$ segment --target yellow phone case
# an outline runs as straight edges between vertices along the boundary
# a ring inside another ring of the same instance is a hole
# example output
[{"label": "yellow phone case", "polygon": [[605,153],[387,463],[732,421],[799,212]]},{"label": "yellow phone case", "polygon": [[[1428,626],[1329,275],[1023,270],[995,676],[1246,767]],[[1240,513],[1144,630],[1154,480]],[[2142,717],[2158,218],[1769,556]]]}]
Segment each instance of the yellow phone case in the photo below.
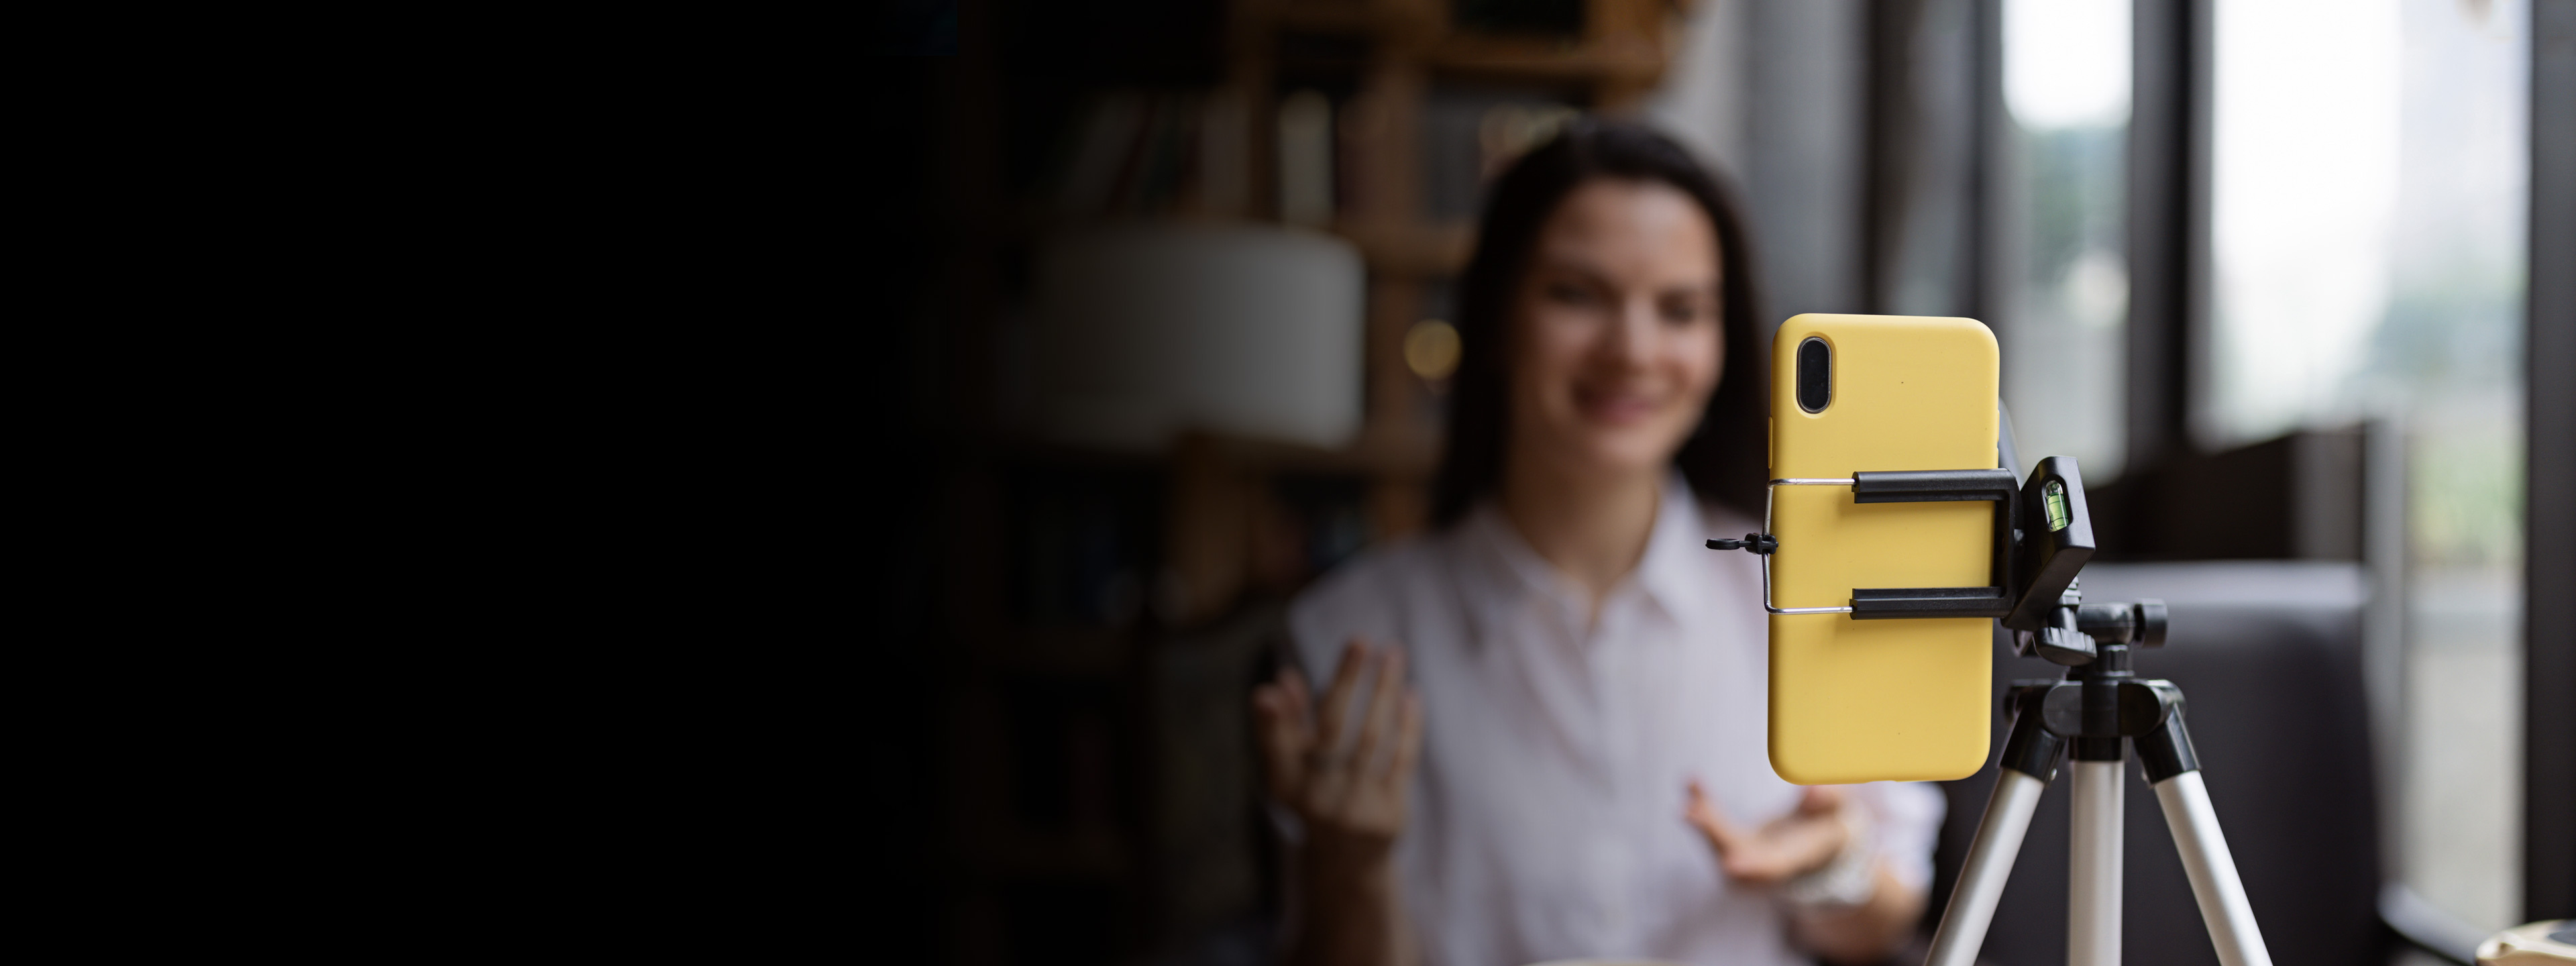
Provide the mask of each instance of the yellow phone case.
[{"label": "yellow phone case", "polygon": [[[1988,753],[1993,624],[1986,618],[1858,620],[1844,613],[1783,615],[1769,615],[1769,753],[1776,774],[1797,785],[1962,778],[1979,770]],[[1983,323],[1965,318],[1804,314],[1783,322],[1774,339],[1771,460],[1772,478],[1850,478],[1855,471],[1986,469],[1997,466],[1998,345]],[[1848,606],[1855,588],[1989,585],[1995,502],[1856,503],[1848,486],[1774,486],[1769,530],[1780,542],[1770,562],[1773,607]],[[1829,403],[1820,412],[1807,413],[1796,399],[1797,351],[1810,336],[1823,339],[1831,353]]]}]

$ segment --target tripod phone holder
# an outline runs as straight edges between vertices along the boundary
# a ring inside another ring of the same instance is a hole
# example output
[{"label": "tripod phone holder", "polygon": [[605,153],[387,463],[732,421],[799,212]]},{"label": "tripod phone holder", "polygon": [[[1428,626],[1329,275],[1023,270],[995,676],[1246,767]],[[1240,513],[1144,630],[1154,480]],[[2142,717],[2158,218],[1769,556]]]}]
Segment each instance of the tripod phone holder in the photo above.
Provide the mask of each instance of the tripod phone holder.
[{"label": "tripod phone holder", "polygon": [[2012,722],[1999,762],[1997,783],[1932,943],[1926,966],[1972,966],[2001,897],[2006,880],[2045,787],[2055,777],[2061,752],[2072,759],[2068,959],[2070,966],[2117,966],[2121,959],[2124,744],[2134,747],[2163,812],[2218,958],[2224,966],[2270,966],[2270,959],[2208,795],[2185,723],[2183,692],[2170,681],[2138,679],[2131,664],[2133,649],[2163,645],[2168,617],[2162,601],[2084,604],[2078,574],[2095,550],[2080,472],[2072,457],[2042,459],[2026,483],[2015,568],[2027,578],[2004,625],[2013,635],[2016,652],[2067,667],[2059,680],[2016,681],[2003,699]]},{"label": "tripod phone holder", "polygon": [[2085,604],[2078,574],[2096,550],[2080,471],[2073,457],[2044,458],[2015,490],[2008,469],[1855,474],[1853,479],[1770,481],[1780,485],[1850,485],[1857,501],[1995,500],[1995,587],[1889,590],[1855,589],[1851,607],[1780,609],[1770,597],[1769,555],[1779,547],[1766,512],[1765,532],[1736,540],[1709,540],[1712,549],[1742,549],[1764,556],[1765,607],[1772,613],[1842,613],[1853,619],[1993,616],[2011,633],[2016,653],[2066,667],[2062,679],[2016,680],[2002,700],[2012,724],[2002,750],[1996,784],[1933,940],[1926,966],[1973,966],[2042,793],[2056,775],[2061,754],[2072,758],[2068,964],[2072,966],[2118,966],[2121,958],[2124,751],[2133,745],[2164,814],[2222,966],[2270,966],[2270,960],[2214,812],[2184,722],[2184,693],[2170,681],[2137,679],[2130,663],[2134,648],[2163,646],[2168,616],[2162,600]]}]

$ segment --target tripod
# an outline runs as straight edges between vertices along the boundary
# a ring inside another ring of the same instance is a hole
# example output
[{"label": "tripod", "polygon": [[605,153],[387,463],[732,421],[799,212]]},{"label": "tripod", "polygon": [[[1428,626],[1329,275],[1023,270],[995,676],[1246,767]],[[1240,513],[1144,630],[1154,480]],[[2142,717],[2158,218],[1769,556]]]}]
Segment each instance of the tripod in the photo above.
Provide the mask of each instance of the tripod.
[{"label": "tripod", "polygon": [[1772,596],[1770,557],[1779,546],[1766,511],[1765,532],[1706,542],[1711,549],[1743,550],[1763,556],[1764,608],[1773,615],[1848,614],[1851,619],[1996,618],[2015,634],[2015,652],[2068,667],[2062,680],[2017,681],[2005,699],[2014,720],[2002,752],[1998,780],[1936,934],[1926,966],[1973,966],[2042,793],[2071,742],[2073,777],[2068,966],[2118,966],[2121,956],[2124,742],[2134,745],[2179,850],[2198,907],[2223,966],[2271,966],[2209,798],[2184,723],[2182,690],[2166,680],[2138,680],[2131,667],[2132,648],[2162,646],[2167,620],[2162,601],[2086,605],[2077,575],[2095,549],[2080,472],[2072,457],[2044,458],[2024,483],[2008,469],[1855,472],[1851,478],[1773,479],[1771,486],[1849,486],[1855,503],[1994,500],[1993,586],[1973,588],[1855,588],[1849,606],[1780,607]]},{"label": "tripod", "polygon": [[2033,515],[2017,533],[2016,569],[2030,576],[2004,626],[2015,631],[2016,652],[2068,666],[2062,680],[2016,681],[2003,702],[2013,715],[1994,789],[1933,940],[1926,966],[1972,966],[1997,908],[2007,878],[2046,785],[2055,777],[2061,751],[2072,751],[2068,966],[2117,966],[2121,958],[2124,741],[2134,746],[2179,851],[2199,910],[2223,966],[2271,966],[2268,955],[2208,796],[2184,721],[2184,694],[2170,681],[2137,679],[2131,667],[2132,648],[2162,646],[2167,618],[2162,601],[2083,605],[2077,572],[2093,550],[2081,481],[2071,458],[2051,457],[2034,470],[2028,488],[2037,499],[2021,505]]}]

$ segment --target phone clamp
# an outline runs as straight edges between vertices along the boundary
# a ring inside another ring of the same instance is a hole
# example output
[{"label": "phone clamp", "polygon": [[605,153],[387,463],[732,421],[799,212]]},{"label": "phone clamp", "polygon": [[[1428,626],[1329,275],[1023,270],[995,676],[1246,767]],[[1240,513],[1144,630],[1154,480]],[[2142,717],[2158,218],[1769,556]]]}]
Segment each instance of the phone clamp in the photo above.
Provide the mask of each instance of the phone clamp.
[{"label": "phone clamp", "polygon": [[[1777,615],[1848,614],[1854,619],[1998,618],[2011,614],[2016,598],[2012,591],[2017,531],[2013,523],[2020,517],[2022,487],[2009,469],[1983,469],[1919,471],[1861,471],[1848,478],[1785,478],[1768,481],[1763,533],[1747,534],[1743,539],[1711,539],[1705,544],[1711,549],[1748,551],[1763,557],[1763,600],[1766,611]],[[1770,563],[1781,543],[1771,533],[1775,489],[1784,486],[1849,486],[1855,503],[1995,501],[1990,585],[1982,587],[1893,588],[1854,588],[1848,606],[1780,608],[1774,598]]]}]

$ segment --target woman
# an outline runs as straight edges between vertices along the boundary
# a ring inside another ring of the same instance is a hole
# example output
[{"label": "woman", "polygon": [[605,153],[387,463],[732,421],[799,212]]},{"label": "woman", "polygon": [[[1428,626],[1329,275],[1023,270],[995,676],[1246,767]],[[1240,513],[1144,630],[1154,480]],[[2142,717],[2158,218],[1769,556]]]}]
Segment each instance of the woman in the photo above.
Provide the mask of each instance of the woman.
[{"label": "woman", "polygon": [[1766,636],[1757,558],[1704,549],[1705,537],[1754,531],[1764,476],[1764,352],[1741,222],[1709,177],[1671,140],[1637,127],[1584,122],[1523,158],[1495,184],[1459,305],[1465,347],[1431,537],[1368,553],[1324,579],[1291,610],[1298,663],[1330,674],[1320,696],[1291,668],[1253,696],[1265,765],[1297,856],[1290,958],[1307,963],[1497,966],[1579,956],[1646,957],[1712,963],[1867,962],[1887,955],[1920,916],[1940,798],[1926,785],[1798,789],[1772,774],[1765,754]]}]

